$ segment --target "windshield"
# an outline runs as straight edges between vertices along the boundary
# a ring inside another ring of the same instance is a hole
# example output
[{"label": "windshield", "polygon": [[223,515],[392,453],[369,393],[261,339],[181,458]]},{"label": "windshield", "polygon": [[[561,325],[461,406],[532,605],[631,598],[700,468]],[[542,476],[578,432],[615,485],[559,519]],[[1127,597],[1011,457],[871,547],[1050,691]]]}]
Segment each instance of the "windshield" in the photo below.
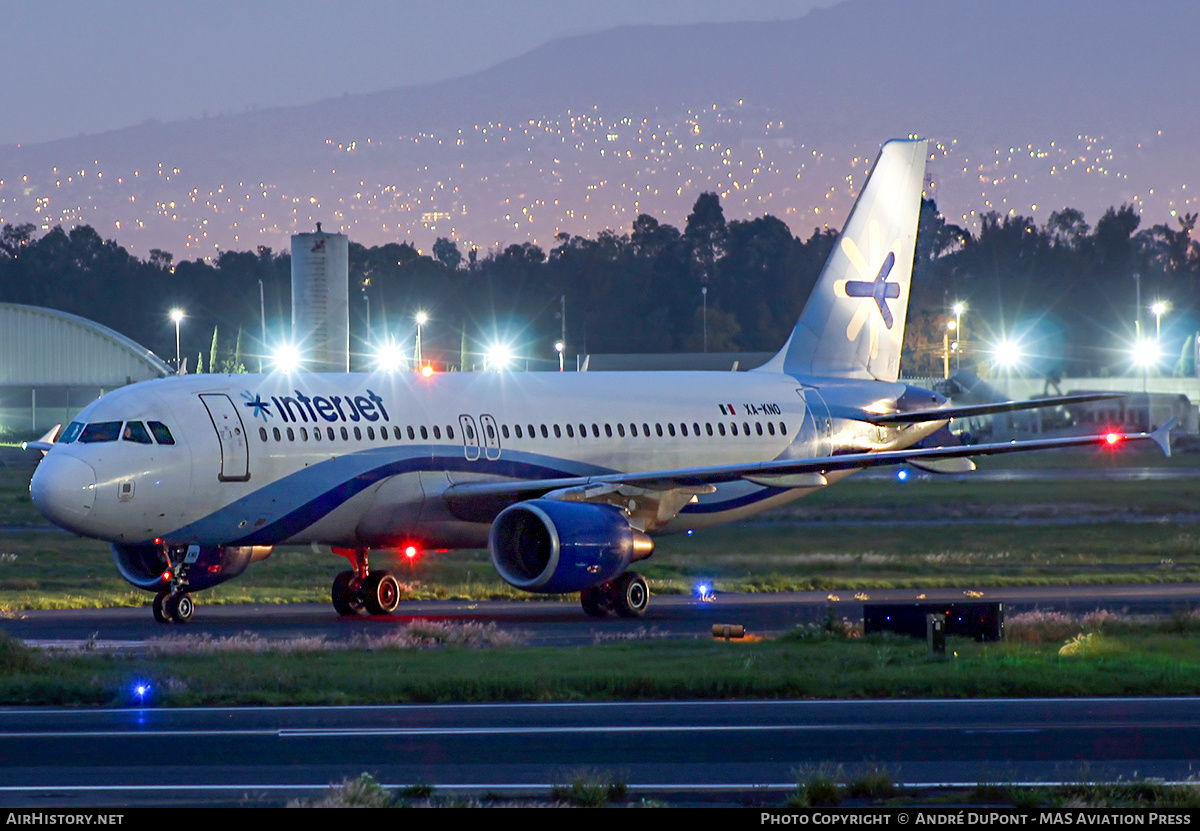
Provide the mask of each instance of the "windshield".
[{"label": "windshield", "polygon": [[116,441],[119,436],[122,422],[117,421],[99,422],[88,424],[83,430],[79,438],[80,443],[95,443]]}]

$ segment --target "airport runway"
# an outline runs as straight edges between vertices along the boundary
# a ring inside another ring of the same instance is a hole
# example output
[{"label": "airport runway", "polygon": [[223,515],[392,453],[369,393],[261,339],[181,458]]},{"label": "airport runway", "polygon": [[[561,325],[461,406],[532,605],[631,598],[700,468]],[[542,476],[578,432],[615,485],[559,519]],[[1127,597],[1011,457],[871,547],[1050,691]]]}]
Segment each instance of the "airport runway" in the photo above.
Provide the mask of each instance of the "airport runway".
[{"label": "airport runway", "polygon": [[441,794],[547,797],[551,787],[582,768],[606,772],[628,784],[631,798],[654,797],[674,804],[712,801],[780,806],[796,782],[795,770],[824,763],[842,765],[850,777],[874,764],[885,766],[895,782],[916,786],[991,783],[1042,783],[1147,778],[1181,781],[1192,775],[1200,740],[1200,700],[1176,698],[924,701],[733,701],[147,710],[0,709],[0,806],[33,808],[64,807],[273,804],[323,794],[330,784],[368,772],[391,790],[415,784],[435,785]]},{"label": "airport runway", "polygon": [[674,637],[710,637],[712,624],[741,624],[751,633],[767,636],[781,633],[795,626],[823,621],[830,605],[838,616],[861,621],[863,603],[916,601],[923,594],[926,601],[1003,601],[1006,615],[1037,609],[1081,613],[1101,608],[1132,613],[1168,613],[1200,606],[1200,583],[1149,584],[982,588],[877,590],[863,594],[852,591],[744,594],[719,594],[710,602],[679,595],[654,596],[646,616],[639,620],[587,618],[575,601],[423,601],[402,603],[398,614],[388,617],[339,618],[329,604],[206,606],[200,594],[194,619],[184,626],[154,623],[149,608],[25,611],[0,616],[0,631],[37,646],[70,646],[90,642],[99,645],[135,645],[149,638],[188,633],[227,637],[249,631],[265,639],[282,640],[300,637],[324,637],[331,640],[385,634],[392,628],[418,620],[494,623],[498,628],[518,633],[531,645],[573,646],[635,635]]}]

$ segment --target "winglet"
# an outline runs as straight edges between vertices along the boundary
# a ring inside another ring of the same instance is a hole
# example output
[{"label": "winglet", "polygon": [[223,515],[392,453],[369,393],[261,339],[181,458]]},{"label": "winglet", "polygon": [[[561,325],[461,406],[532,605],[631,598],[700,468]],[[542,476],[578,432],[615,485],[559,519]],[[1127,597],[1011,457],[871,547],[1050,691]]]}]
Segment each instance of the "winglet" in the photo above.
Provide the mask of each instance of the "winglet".
[{"label": "winglet", "polygon": [[62,424],[56,424],[52,429],[36,441],[24,442],[20,445],[23,450],[39,450],[44,456],[53,446],[61,430]]},{"label": "winglet", "polygon": [[1176,426],[1178,419],[1173,417],[1157,429],[1148,435],[1162,450],[1167,457],[1171,457],[1170,436],[1170,431]]}]

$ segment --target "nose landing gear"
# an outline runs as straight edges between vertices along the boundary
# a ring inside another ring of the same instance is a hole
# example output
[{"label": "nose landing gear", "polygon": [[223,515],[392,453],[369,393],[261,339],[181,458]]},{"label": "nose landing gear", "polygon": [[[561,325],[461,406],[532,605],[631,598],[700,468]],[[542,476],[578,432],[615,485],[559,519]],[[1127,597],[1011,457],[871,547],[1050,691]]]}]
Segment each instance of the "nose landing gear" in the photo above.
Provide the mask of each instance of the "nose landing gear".
[{"label": "nose landing gear", "polygon": [[187,590],[188,586],[187,573],[199,549],[195,546],[184,548],[160,545],[160,554],[169,576],[169,588],[158,592],[153,600],[152,609],[155,620],[160,623],[186,623],[191,620],[195,608],[194,603]]},{"label": "nose landing gear", "polygon": [[160,591],[155,597],[153,604],[153,612],[155,620],[161,623],[187,623],[192,617],[194,610],[194,603],[189,594],[183,592],[174,594],[168,591]]}]

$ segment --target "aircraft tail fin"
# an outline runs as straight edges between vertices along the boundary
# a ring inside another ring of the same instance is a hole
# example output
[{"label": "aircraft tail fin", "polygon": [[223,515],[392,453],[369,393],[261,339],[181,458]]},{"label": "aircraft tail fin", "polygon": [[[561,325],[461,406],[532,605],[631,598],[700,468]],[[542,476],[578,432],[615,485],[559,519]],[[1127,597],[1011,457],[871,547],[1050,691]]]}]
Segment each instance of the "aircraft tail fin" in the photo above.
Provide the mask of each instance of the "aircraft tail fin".
[{"label": "aircraft tail fin", "polygon": [[927,140],[894,140],[885,143],[784,349],[760,369],[794,375],[840,377],[894,381],[898,378],[927,154]]}]

